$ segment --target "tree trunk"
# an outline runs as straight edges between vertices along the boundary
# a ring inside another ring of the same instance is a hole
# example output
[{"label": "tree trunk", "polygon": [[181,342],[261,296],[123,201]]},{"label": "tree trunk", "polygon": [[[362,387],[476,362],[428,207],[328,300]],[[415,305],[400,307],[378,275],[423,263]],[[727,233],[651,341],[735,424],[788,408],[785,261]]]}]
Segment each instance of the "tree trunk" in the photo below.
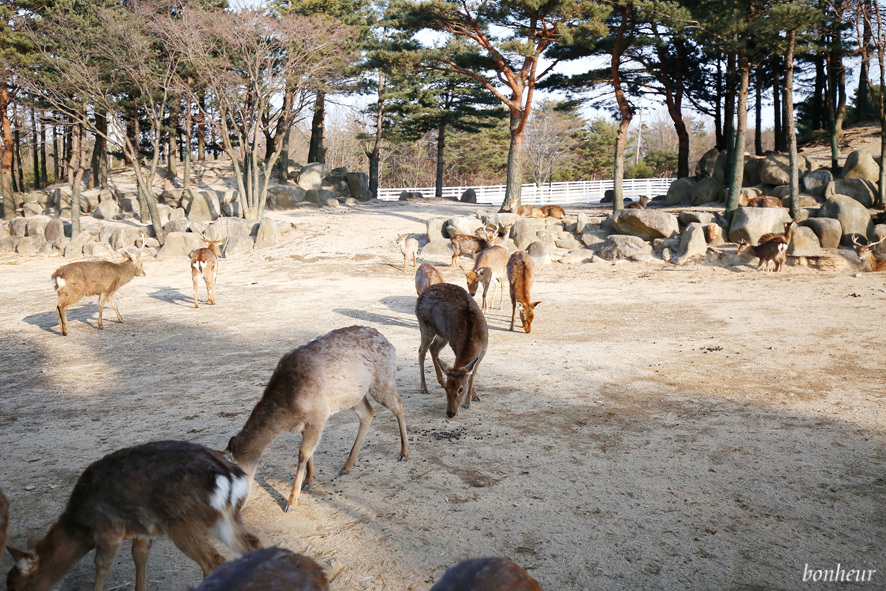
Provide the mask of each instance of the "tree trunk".
[{"label": "tree trunk", "polygon": [[54,178],[57,183],[62,179],[62,173],[60,151],[60,144],[61,140],[58,133],[58,129],[57,125],[53,124],[52,132],[53,140],[53,166]]},{"label": "tree trunk", "polygon": [[205,87],[198,91],[197,101],[198,100],[201,108],[197,111],[203,114],[200,118],[197,127],[197,160],[203,163],[206,159],[205,149],[206,131],[206,123],[205,118],[208,111],[206,104]]},{"label": "tree trunk", "polygon": [[34,189],[41,189],[45,184],[45,180],[41,179],[40,157],[39,155],[37,126],[35,109],[31,107],[30,113],[33,142],[32,144],[33,150],[32,149],[33,156],[32,160],[33,164]]},{"label": "tree trunk", "polygon": [[320,163],[325,162],[325,129],[324,125],[325,113],[325,92],[319,91],[316,97],[312,122],[311,135],[307,160],[308,163],[316,162]]},{"label": "tree trunk", "polygon": [[628,113],[626,117],[624,113],[619,123],[616,139],[613,177],[614,184],[613,212],[624,208],[624,200],[623,187],[625,152],[628,132],[632,116],[632,113]]},{"label": "tree trunk", "polygon": [[49,185],[47,160],[46,139],[47,139],[46,132],[46,120],[45,113],[41,113],[40,140],[41,171],[41,176],[45,187],[48,183]]},{"label": "tree trunk", "polygon": [[92,172],[93,185],[106,189],[109,187],[108,182],[108,174],[106,138],[108,131],[108,126],[106,113],[98,111],[95,112],[95,121],[97,132],[94,136],[94,143],[91,166]]},{"label": "tree trunk", "polygon": [[11,100],[4,71],[0,70],[0,95],[0,133],[2,133],[2,152],[0,152],[0,192],[3,196],[2,205],[2,218],[8,219],[16,216],[12,185],[13,175],[13,133],[8,111]]},{"label": "tree trunk", "polygon": [[[510,109],[510,139],[507,166],[506,194],[500,210],[507,212],[515,212],[521,204],[524,152],[524,128],[523,124],[524,112],[520,110]],[[519,98],[517,102],[523,102]]]},{"label": "tree trunk", "polygon": [[762,69],[759,65],[756,70],[755,99],[755,154],[759,156],[763,155],[762,138],[762,86],[763,80]]},{"label": "tree trunk", "polygon": [[832,54],[828,53],[827,59],[828,83],[827,103],[828,117],[828,129],[830,138],[831,154],[831,171],[835,176],[840,173],[839,160],[839,150],[836,120],[836,75]]},{"label": "tree trunk", "polygon": [[624,92],[621,82],[620,61],[625,49],[624,44],[625,36],[628,32],[630,20],[632,16],[632,6],[623,7],[619,26],[613,46],[610,64],[610,71],[616,100],[621,118],[616,136],[613,177],[614,187],[613,210],[616,211],[624,208],[623,184],[625,151],[627,142],[627,136],[633,113],[633,109]]},{"label": "tree trunk", "polygon": [[22,126],[18,116],[16,105],[13,105],[13,118],[15,122],[14,142],[16,162],[15,164],[19,191],[24,192],[25,190],[21,149],[21,135],[20,130]]},{"label": "tree trunk", "polygon": [[[776,152],[785,152],[785,147],[783,144],[783,130],[782,126],[783,120],[781,103],[782,89],[780,83],[780,79],[777,73],[773,73],[772,78],[773,121],[774,129],[774,148]],[[773,65],[775,69],[778,66]]]},{"label": "tree trunk", "polygon": [[70,129],[71,139],[71,147],[70,158],[68,161],[68,180],[71,191],[71,211],[72,237],[76,236],[81,230],[80,222],[81,204],[81,181],[82,177],[80,157],[82,153],[81,147],[82,137],[82,129],[79,121]]},{"label": "tree trunk", "polygon": [[438,129],[436,164],[435,191],[435,197],[442,198],[442,194],[444,170],[445,131],[446,127],[445,123],[441,123]]},{"label": "tree trunk", "polygon": [[784,97],[784,110],[786,115],[787,133],[790,163],[790,173],[791,217],[796,220],[800,216],[799,197],[799,171],[796,129],[794,120],[793,89],[794,57],[797,30],[789,30],[788,35],[788,46],[786,56],[786,67]]},{"label": "tree trunk", "polygon": [[383,73],[379,71],[378,99],[376,113],[376,122],[375,139],[373,149],[369,155],[369,190],[373,198],[378,198],[378,193],[380,158],[380,149],[382,141],[383,129],[384,103],[385,77]]},{"label": "tree trunk", "polygon": [[192,116],[190,95],[186,93],[184,97],[186,113],[185,134],[183,156],[184,163],[183,182],[183,189],[187,191],[191,185],[191,154],[192,132]]},{"label": "tree trunk", "polygon": [[825,61],[823,57],[817,54],[814,59],[816,75],[815,78],[815,85],[812,97],[812,111],[811,115],[812,121],[812,131],[825,128],[826,116],[823,107],[823,98],[825,94],[827,86],[826,82]]},{"label": "tree trunk", "polygon": [[734,148],[736,153],[733,162],[733,168],[727,204],[726,208],[727,212],[735,210],[738,206],[743,177],[745,136],[747,123],[747,102],[749,83],[749,73],[750,67],[746,55],[739,55],[739,65],[740,83],[738,91],[737,117]]},{"label": "tree trunk", "polygon": [[[886,119],[886,93],[883,92],[886,87],[886,59],[884,55],[886,40],[884,33],[881,11],[876,9],[877,33],[877,48],[880,83],[880,92],[878,93],[878,107],[881,130],[881,144],[880,149],[881,163],[886,162]],[[879,180],[878,201],[877,206],[882,207],[886,204],[886,166],[881,164],[879,171]]]},{"label": "tree trunk", "polygon": [[722,77],[722,69],[719,57],[716,63],[716,102],[714,110],[715,140],[715,147],[719,150],[725,149],[725,140],[723,136],[722,114],[721,107],[723,100]]}]

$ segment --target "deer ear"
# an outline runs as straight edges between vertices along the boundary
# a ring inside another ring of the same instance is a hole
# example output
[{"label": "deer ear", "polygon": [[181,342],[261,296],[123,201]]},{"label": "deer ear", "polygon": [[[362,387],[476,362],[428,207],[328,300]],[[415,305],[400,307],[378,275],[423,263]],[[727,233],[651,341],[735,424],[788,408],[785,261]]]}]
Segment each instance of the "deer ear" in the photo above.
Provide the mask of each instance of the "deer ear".
[{"label": "deer ear", "polygon": [[537,301],[533,303],[530,303],[530,308],[533,309],[539,304],[542,303],[539,301]]},{"label": "deer ear", "polygon": [[479,357],[466,364],[461,368],[468,373],[472,372],[479,361]]},{"label": "deer ear", "polygon": [[37,558],[34,552],[18,550],[12,547],[7,546],[7,550],[14,560],[16,568],[23,574],[28,574],[36,566]]},{"label": "deer ear", "polygon": [[452,369],[445,361],[438,359],[438,362],[443,372],[443,373],[448,374],[451,369]]}]

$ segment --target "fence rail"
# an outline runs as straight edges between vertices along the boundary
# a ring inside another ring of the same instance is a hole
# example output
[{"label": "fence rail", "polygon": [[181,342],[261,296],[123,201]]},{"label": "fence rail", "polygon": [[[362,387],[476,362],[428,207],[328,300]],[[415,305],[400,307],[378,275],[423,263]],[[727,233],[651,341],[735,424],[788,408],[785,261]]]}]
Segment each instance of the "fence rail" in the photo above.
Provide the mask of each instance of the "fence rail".
[{"label": "fence rail", "polygon": [[[529,205],[584,203],[599,203],[603,198],[606,191],[613,188],[614,184],[612,180],[560,182],[544,185],[540,187],[534,184],[526,184],[522,185],[521,203]],[[640,195],[654,196],[666,193],[675,178],[655,178],[651,179],[624,179],[623,184],[623,193],[626,198],[638,199]],[[457,199],[468,189],[475,189],[478,203],[500,205],[504,199],[506,185],[494,185],[490,186],[477,186],[443,187],[442,198]],[[419,192],[426,197],[435,195],[435,187],[420,187],[416,188],[378,188],[378,199],[392,201],[398,200],[402,192]]]}]

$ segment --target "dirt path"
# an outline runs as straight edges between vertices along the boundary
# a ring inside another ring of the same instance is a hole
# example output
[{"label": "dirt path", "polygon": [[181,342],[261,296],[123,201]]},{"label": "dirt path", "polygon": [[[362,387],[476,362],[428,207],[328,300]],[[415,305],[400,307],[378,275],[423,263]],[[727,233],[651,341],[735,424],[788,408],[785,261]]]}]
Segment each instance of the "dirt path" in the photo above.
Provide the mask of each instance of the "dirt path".
[{"label": "dirt path", "polygon": [[[95,297],[70,310],[70,336],[59,335],[49,274],[64,261],[57,257],[0,255],[0,485],[12,501],[11,543],[22,547],[28,535],[42,536],[59,513],[83,467],[112,450],[150,440],[186,439],[220,449],[241,426],[282,354],[333,328],[359,323],[379,329],[399,350],[398,390],[404,398],[412,447],[409,462],[397,463],[397,422],[381,407],[353,472],[336,477],[356,434],[357,418],[348,411],[332,418],[316,454],[317,483],[290,515],[280,510],[292,481],[299,437],[282,435],[264,456],[244,518],[266,545],[277,544],[311,555],[323,565],[335,590],[427,590],[448,567],[467,557],[504,554],[526,567],[548,590],[799,589],[805,567],[878,569],[869,588],[886,588],[886,493],[882,359],[886,331],[884,274],[853,276],[791,268],[780,274],[733,268],[626,263],[546,266],[538,271],[533,298],[541,301],[531,335],[508,331],[509,309],[490,313],[490,348],[476,378],[481,400],[452,420],[445,419],[442,389],[433,383],[430,395],[419,395],[413,270],[403,273],[394,241],[397,232],[422,232],[426,218],[461,211],[467,206],[394,203],[349,211],[302,211],[276,215],[297,223],[296,239],[284,245],[221,262],[216,305],[194,309],[186,260],[148,260],[146,278],[137,278],[117,294],[124,326],[109,318],[104,331],[97,330]],[[199,568],[165,542],[158,542],[147,567],[152,590],[183,589],[200,582]],[[127,550],[119,555],[107,587],[131,588],[134,568]],[[93,561],[88,557],[64,580],[63,591],[91,587]],[[460,271],[444,267],[446,280],[464,284]]]}]

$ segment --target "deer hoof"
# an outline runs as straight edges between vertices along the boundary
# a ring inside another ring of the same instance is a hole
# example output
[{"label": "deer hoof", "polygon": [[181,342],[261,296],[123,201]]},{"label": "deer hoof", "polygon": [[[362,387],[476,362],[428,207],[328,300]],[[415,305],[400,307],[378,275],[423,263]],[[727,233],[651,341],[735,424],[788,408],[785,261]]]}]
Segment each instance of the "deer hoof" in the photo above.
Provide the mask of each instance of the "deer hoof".
[{"label": "deer hoof", "polygon": [[[427,388],[422,388],[420,392],[422,394],[428,394],[429,392]],[[64,333],[62,334],[66,334],[68,333]]]},{"label": "deer hoof", "polygon": [[402,455],[400,455],[398,461],[402,462],[407,460],[408,456]]},{"label": "deer hoof", "polygon": [[301,488],[302,491],[307,491],[309,490],[311,485],[307,483],[304,483]]},{"label": "deer hoof", "polygon": [[472,401],[480,401],[480,397],[478,395],[474,394],[472,396]]},{"label": "deer hoof", "polygon": [[462,408],[466,409],[470,409],[470,403],[463,403],[462,406]]},{"label": "deer hoof", "polygon": [[293,506],[288,504],[284,507],[284,512],[287,513],[289,513],[293,511]]},{"label": "deer hoof", "polygon": [[339,476],[343,476],[349,474],[349,470],[342,468],[339,472]]}]

